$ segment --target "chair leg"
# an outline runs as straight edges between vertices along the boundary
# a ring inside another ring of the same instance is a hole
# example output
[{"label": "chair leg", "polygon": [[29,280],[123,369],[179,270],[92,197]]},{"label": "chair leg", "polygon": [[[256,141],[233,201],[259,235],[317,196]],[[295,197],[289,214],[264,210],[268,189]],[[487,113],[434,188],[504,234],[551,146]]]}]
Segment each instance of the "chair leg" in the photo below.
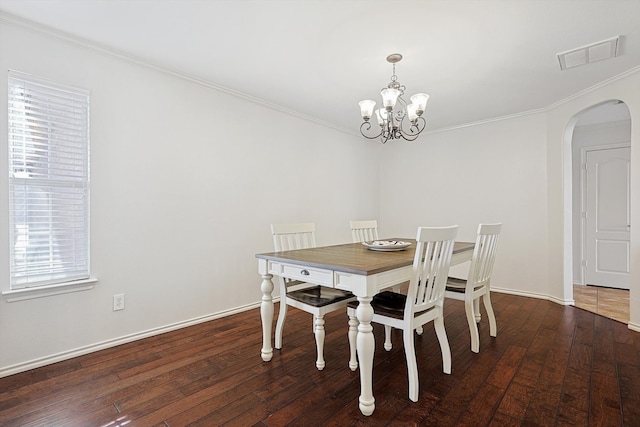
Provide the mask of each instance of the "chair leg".
[{"label": "chair leg", "polygon": [[318,370],[323,370],[325,366],[325,362],[323,356],[323,351],[325,335],[325,331],[324,326],[325,322],[323,316],[321,315],[319,316],[315,316],[315,337],[317,348],[317,358],[316,365]]},{"label": "chair leg", "polygon": [[409,391],[409,399],[414,402],[418,402],[419,386],[419,382],[414,343],[414,336],[413,329],[407,328],[403,330],[403,340],[406,359],[408,375]]},{"label": "chair leg", "polygon": [[[387,325],[385,325],[385,336],[384,347],[386,351],[390,351],[392,348],[392,342],[391,337],[392,327]],[[400,285],[396,285],[392,287],[393,291],[397,293],[400,293],[401,289],[400,290]]]},{"label": "chair leg", "polygon": [[442,313],[440,316],[434,319],[434,325],[437,336],[441,349],[442,356],[443,362],[443,372],[447,374],[451,374],[451,353],[444,325],[444,318]]},{"label": "chair leg", "polygon": [[475,319],[474,310],[474,306],[477,300],[465,300],[465,310],[470,333],[471,343],[471,350],[476,353],[480,352],[479,351],[479,336],[478,327]]},{"label": "chair leg", "polygon": [[384,325],[385,331],[385,336],[384,347],[386,351],[390,351],[392,348],[391,335],[392,327],[388,325]]},{"label": "chair leg", "polygon": [[478,298],[476,299],[474,299],[474,311],[475,319],[476,323],[478,323],[482,320],[481,319],[480,302]]},{"label": "chair leg", "polygon": [[286,318],[287,312],[286,295],[284,298],[281,295],[279,312],[277,321],[276,325],[275,342],[275,349],[282,349],[282,340],[284,323]]},{"label": "chair leg", "polygon": [[353,372],[358,368],[357,353],[356,345],[357,335],[357,331],[359,323],[355,315],[349,315],[349,328],[348,335],[350,352],[349,367]]},{"label": "chair leg", "polygon": [[490,331],[490,336],[495,337],[497,336],[497,328],[495,314],[493,310],[490,298],[490,294],[488,290],[487,293],[483,297],[483,301],[487,314],[488,319],[489,317]]}]

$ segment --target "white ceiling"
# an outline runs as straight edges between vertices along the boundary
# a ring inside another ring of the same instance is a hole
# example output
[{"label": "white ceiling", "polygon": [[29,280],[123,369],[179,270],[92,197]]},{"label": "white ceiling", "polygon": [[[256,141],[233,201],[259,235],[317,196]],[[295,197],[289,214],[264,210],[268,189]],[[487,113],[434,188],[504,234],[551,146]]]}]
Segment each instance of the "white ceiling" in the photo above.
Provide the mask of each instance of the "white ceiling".
[{"label": "white ceiling", "polygon": [[[407,95],[424,91],[432,95],[427,108],[428,129],[435,130],[544,108],[640,65],[640,0],[240,0],[0,0],[0,11],[59,30],[95,44],[246,95],[351,132],[357,132],[361,121],[357,102],[362,99],[380,100],[379,90],[389,82],[393,67],[384,60],[388,54],[398,52],[405,57],[396,67],[397,79],[407,87]],[[619,57],[561,71],[555,54],[620,35]]]}]

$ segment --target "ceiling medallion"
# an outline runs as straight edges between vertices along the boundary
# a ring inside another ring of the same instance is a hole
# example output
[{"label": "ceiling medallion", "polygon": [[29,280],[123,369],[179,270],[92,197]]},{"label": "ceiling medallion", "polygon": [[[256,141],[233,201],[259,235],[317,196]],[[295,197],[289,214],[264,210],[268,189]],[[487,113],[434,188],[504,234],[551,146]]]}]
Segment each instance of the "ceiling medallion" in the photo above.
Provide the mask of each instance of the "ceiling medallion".
[{"label": "ceiling medallion", "polygon": [[422,116],[425,110],[429,95],[425,93],[418,93],[410,97],[411,104],[407,104],[403,97],[406,87],[398,82],[395,72],[395,64],[402,59],[402,55],[396,53],[388,56],[387,61],[393,65],[393,74],[387,87],[381,90],[382,102],[382,108],[376,109],[375,114],[380,128],[379,132],[372,130],[371,119],[376,102],[372,100],[364,100],[359,102],[362,117],[364,121],[360,127],[361,134],[368,139],[380,139],[383,144],[390,139],[402,139],[413,142],[426,126],[426,120]]}]

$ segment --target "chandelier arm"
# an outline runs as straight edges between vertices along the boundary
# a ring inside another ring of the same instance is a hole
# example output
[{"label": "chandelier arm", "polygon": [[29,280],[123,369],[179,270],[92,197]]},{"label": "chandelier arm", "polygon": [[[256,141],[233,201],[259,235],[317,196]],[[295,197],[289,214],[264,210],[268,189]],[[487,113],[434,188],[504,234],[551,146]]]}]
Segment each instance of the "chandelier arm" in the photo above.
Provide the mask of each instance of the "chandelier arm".
[{"label": "chandelier arm", "polygon": [[[418,135],[423,131],[426,126],[426,120],[422,117],[418,117],[415,123],[410,122],[405,115],[400,123],[399,129],[403,133],[410,135]],[[406,123],[410,123],[408,129]]]},{"label": "chandelier arm", "polygon": [[397,102],[396,106],[399,102],[401,108],[398,108],[396,113],[397,115],[397,120],[398,118],[401,123],[407,115],[407,105],[406,101],[402,97],[403,93],[402,93],[398,96],[397,101]]},{"label": "chandelier arm", "polygon": [[383,131],[382,129],[378,135],[372,136],[367,135],[363,129],[364,128],[368,132],[371,128],[371,123],[367,121],[366,121],[362,123],[360,127],[360,131],[362,135],[363,136],[368,139],[377,139],[377,138],[382,136],[383,135]]},{"label": "chandelier arm", "polygon": [[388,140],[393,138],[393,131],[389,121],[387,119],[382,127],[382,128],[380,136],[380,140],[382,144],[385,144]]},{"label": "chandelier arm", "polygon": [[426,127],[426,121],[423,117],[419,117],[416,121],[416,124],[412,124],[409,129],[408,133],[403,132],[399,132],[399,134],[404,140],[409,141],[414,141],[422,132]]},{"label": "chandelier arm", "polygon": [[409,141],[410,142],[416,140],[419,135],[420,134],[416,134],[412,137],[408,137],[404,134],[400,134],[400,135],[405,141]]}]

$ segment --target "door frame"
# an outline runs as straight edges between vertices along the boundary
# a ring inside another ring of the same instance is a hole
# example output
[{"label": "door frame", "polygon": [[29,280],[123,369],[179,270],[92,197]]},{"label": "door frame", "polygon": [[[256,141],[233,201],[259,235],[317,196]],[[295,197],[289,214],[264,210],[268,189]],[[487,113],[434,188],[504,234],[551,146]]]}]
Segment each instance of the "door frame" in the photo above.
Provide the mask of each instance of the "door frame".
[{"label": "door frame", "polygon": [[587,250],[586,227],[586,222],[587,182],[586,184],[587,176],[586,171],[587,153],[590,151],[600,151],[610,149],[627,148],[631,148],[631,143],[623,143],[605,144],[582,147],[580,153],[580,210],[580,236],[581,240],[580,251],[580,279],[579,284],[585,286],[586,284],[586,254]]}]

